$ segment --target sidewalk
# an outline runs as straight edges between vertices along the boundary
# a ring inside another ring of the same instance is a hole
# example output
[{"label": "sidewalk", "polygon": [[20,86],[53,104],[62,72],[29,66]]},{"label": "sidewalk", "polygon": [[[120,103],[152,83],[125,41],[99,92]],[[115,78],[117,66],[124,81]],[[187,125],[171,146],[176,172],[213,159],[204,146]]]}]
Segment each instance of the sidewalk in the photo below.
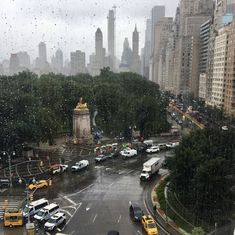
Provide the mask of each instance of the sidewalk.
[{"label": "sidewalk", "polygon": [[165,211],[162,210],[155,191],[159,186],[162,181],[166,178],[167,178],[168,174],[167,174],[163,176],[162,176],[160,180],[153,188],[151,192],[151,198],[153,206],[157,207],[156,208],[156,211],[159,217],[163,220],[166,225],[166,229],[168,225],[170,228],[171,226],[171,230],[172,228],[174,232],[173,233],[171,232],[170,234],[174,234],[190,235],[190,234],[186,232],[176,224],[175,223],[173,220],[166,215]]},{"label": "sidewalk", "polygon": [[0,221],[3,220],[3,215],[5,208],[12,209],[17,208],[21,208],[23,202],[25,198],[23,195],[19,196],[0,195]]}]

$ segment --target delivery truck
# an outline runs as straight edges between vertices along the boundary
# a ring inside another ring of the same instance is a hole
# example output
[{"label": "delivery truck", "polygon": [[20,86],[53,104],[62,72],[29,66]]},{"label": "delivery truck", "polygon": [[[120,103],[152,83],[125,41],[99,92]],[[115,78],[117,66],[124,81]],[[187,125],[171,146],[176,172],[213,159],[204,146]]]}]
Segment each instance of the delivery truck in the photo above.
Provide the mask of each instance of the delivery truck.
[{"label": "delivery truck", "polygon": [[149,180],[153,174],[157,173],[159,170],[161,166],[161,162],[159,161],[162,159],[158,158],[155,157],[148,160],[148,161],[143,164],[143,169],[140,175],[140,180]]}]

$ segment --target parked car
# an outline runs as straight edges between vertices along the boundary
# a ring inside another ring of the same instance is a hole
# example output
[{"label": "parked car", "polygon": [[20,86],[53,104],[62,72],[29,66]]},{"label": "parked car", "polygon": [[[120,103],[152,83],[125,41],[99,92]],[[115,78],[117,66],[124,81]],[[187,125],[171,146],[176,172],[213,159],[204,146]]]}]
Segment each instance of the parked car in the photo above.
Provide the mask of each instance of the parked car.
[{"label": "parked car", "polygon": [[160,150],[159,146],[153,146],[149,148],[145,151],[148,153],[156,153],[160,151]]},{"label": "parked car", "polygon": [[158,146],[160,150],[166,150],[166,148],[167,148],[165,143],[161,143],[156,146]]},{"label": "parked car", "polygon": [[62,164],[57,164],[51,167],[52,171],[52,174],[61,173],[67,170],[68,169],[68,165]]},{"label": "parked car", "polygon": [[26,204],[24,208],[23,209],[23,217],[26,218],[29,216],[33,216],[35,214],[41,209],[48,205],[49,205],[49,201],[47,199],[43,198],[40,199],[32,202],[31,201],[29,205]]},{"label": "parked car", "polygon": [[176,147],[179,146],[179,142],[174,142],[170,143],[167,143],[166,146],[167,149],[171,149]]},{"label": "parked car", "polygon": [[10,186],[10,182],[9,179],[5,178],[1,178],[0,181],[0,189],[7,188],[11,187]]},{"label": "parked car", "polygon": [[55,214],[45,223],[44,228],[44,229],[48,231],[52,231],[56,228],[62,224],[66,221],[66,218],[65,213],[61,212],[58,212]]},{"label": "parked car", "polygon": [[144,215],[142,218],[142,222],[141,220],[143,228],[146,231],[147,235],[158,235],[158,230],[155,222],[151,215]]},{"label": "parked car", "polygon": [[34,219],[35,219],[40,222],[44,222],[46,221],[52,216],[56,213],[57,213],[59,209],[59,205],[56,203],[52,203],[48,205],[41,209],[34,215]]},{"label": "parked car", "polygon": [[104,155],[102,154],[100,155],[95,158],[95,162],[97,163],[102,162],[108,159],[107,155]]},{"label": "parked car", "polygon": [[223,126],[220,128],[224,131],[228,131],[228,129],[229,131],[228,126]]},{"label": "parked car", "polygon": [[89,165],[89,161],[87,160],[82,160],[78,162],[73,166],[72,165],[71,169],[73,172],[81,170],[87,168]]},{"label": "parked car", "polygon": [[153,146],[153,140],[147,140],[143,141],[144,144],[149,147]]},{"label": "parked car", "polygon": [[110,231],[106,234],[109,235],[119,235],[121,234],[117,231],[111,230],[113,231]]},{"label": "parked car", "polygon": [[118,156],[118,152],[113,152],[109,154],[108,153],[107,158],[113,158]]},{"label": "parked car", "polygon": [[142,209],[136,204],[131,203],[129,209],[130,217],[135,221],[141,221],[143,214],[144,216]]},{"label": "parked car", "polygon": [[49,186],[49,182],[46,180],[41,180],[39,181],[38,181],[29,185],[28,188],[29,190],[33,190],[37,189],[46,188]]},{"label": "parked car", "polygon": [[131,150],[124,150],[121,154],[124,158],[125,159],[132,157],[137,156],[137,150],[133,149],[129,149]]},{"label": "parked car", "polygon": [[120,150],[120,155],[123,155],[124,152],[132,149],[129,147],[127,147],[125,148],[121,151]]}]

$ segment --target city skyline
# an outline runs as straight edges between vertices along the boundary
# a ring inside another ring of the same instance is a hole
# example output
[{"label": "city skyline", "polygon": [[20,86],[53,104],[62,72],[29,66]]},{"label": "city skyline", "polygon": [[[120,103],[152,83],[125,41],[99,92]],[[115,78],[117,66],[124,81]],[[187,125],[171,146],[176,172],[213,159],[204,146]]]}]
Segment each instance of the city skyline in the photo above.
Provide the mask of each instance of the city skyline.
[{"label": "city skyline", "polygon": [[104,48],[108,49],[107,36],[107,20],[108,12],[115,4],[117,8],[116,13],[116,53],[118,58],[121,58],[123,40],[127,37],[130,41],[134,25],[137,24],[140,35],[140,48],[144,46],[145,28],[146,20],[150,17],[150,13],[153,6],[164,4],[167,10],[167,14],[173,16],[178,2],[172,4],[170,0],[162,1],[146,1],[144,4],[137,0],[134,5],[130,2],[125,2],[121,0],[117,1],[109,1],[107,4],[102,1],[86,1],[86,3],[78,2],[72,6],[63,0],[57,1],[50,1],[50,3],[43,2],[35,3],[29,2],[28,7],[24,8],[22,1],[17,0],[9,2],[1,0],[0,7],[1,5],[0,13],[2,24],[0,31],[3,36],[2,41],[5,47],[0,47],[0,62],[4,59],[9,59],[11,53],[16,53],[19,51],[27,51],[32,61],[37,58],[37,45],[42,41],[47,44],[48,62],[59,47],[63,51],[65,60],[70,58],[70,51],[80,50],[86,52],[86,58],[95,51],[93,40],[95,30],[100,27],[104,36]]}]

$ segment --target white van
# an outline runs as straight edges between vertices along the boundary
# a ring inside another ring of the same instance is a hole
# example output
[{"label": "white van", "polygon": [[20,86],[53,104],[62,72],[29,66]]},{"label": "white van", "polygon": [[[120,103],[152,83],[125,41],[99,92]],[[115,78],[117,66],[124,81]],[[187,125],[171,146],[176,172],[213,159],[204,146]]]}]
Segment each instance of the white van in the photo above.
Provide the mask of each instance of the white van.
[{"label": "white van", "polygon": [[145,140],[143,143],[147,146],[149,147],[153,146],[153,140]]},{"label": "white van", "polygon": [[123,159],[128,159],[126,158],[137,156],[137,150],[133,149],[128,149],[130,150],[125,150],[121,151],[121,155],[125,158]]},{"label": "white van", "polygon": [[78,171],[88,167],[89,165],[89,161],[87,160],[82,160],[78,162],[73,166],[72,165],[71,170],[75,172],[76,171]]},{"label": "white van", "polygon": [[32,216],[38,212],[39,210],[48,205],[49,205],[49,203],[47,199],[43,198],[38,200],[37,200],[30,203],[29,206],[27,205],[24,207],[23,212],[23,216],[27,218],[28,216]]},{"label": "white van", "polygon": [[38,221],[42,222],[47,220],[59,210],[59,205],[55,203],[51,203],[51,204],[46,206],[40,210],[38,212],[34,217],[34,219],[38,220]]}]

